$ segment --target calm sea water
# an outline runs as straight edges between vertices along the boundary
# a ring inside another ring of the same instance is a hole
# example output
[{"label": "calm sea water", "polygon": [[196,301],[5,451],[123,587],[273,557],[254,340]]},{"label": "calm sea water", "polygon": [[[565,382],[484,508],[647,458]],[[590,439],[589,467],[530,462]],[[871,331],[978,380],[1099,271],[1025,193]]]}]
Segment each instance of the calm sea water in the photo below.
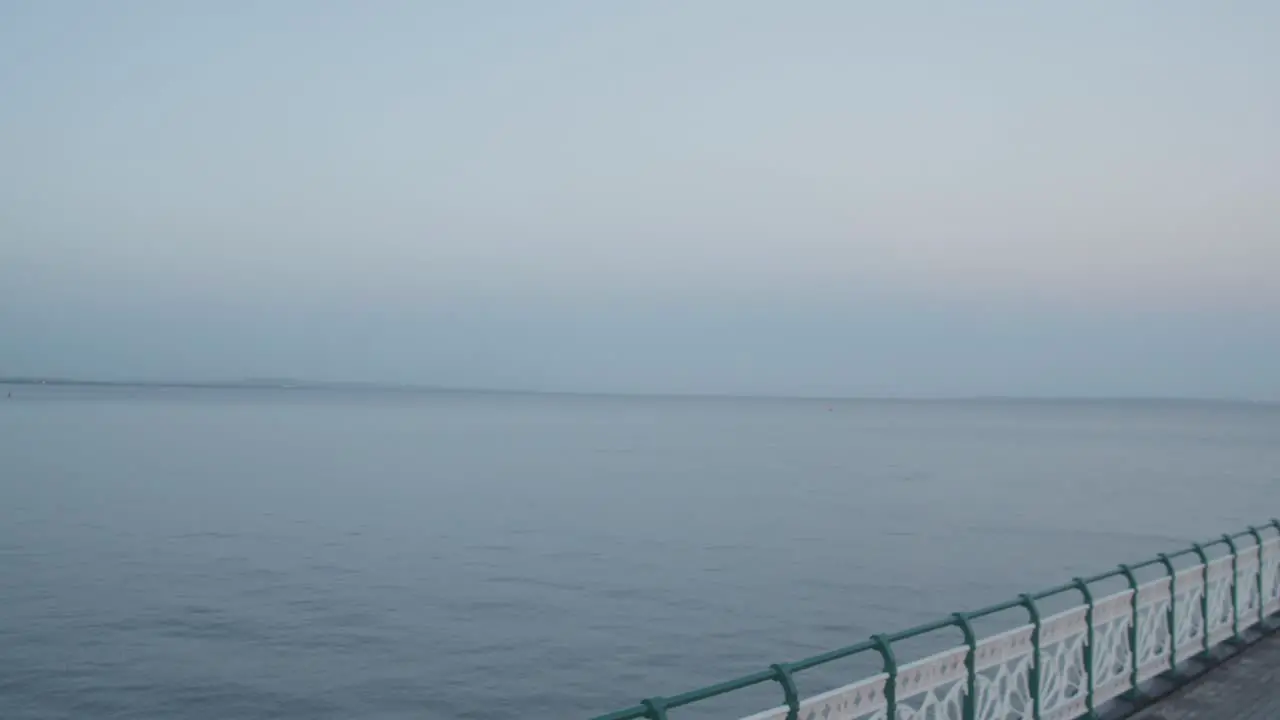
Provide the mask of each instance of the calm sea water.
[{"label": "calm sea water", "polygon": [[[16,388],[0,401],[0,718],[350,719],[575,718],[627,706],[642,696],[680,691],[1063,581],[1280,515],[1280,406],[1176,403],[941,403],[629,398],[482,394],[362,394],[319,391]],[[772,705],[776,689],[718,707],[725,712]]]}]

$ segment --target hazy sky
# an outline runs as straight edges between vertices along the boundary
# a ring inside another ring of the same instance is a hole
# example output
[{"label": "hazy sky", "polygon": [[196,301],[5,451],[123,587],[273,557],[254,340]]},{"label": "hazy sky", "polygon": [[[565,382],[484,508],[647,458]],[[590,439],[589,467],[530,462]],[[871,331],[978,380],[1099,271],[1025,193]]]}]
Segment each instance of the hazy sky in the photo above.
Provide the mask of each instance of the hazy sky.
[{"label": "hazy sky", "polygon": [[1280,2],[1014,2],[426,2],[3,0],[0,4],[0,374],[186,378],[286,376],[578,390],[873,394],[1181,395],[1280,398]]}]

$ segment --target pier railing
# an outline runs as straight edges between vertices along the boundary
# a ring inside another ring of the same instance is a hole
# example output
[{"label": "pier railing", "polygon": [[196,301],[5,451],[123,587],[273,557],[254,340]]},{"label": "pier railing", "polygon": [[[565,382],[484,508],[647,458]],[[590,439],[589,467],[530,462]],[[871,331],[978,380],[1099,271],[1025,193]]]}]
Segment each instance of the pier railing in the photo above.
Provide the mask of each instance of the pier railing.
[{"label": "pier railing", "polygon": [[[1099,707],[1159,676],[1176,674],[1180,666],[1226,642],[1242,642],[1244,632],[1280,613],[1280,519],[1269,524],[1099,574],[971,612],[960,613],[902,632],[874,636],[866,641],[794,662],[773,664],[759,672],[671,697],[654,697],[594,720],[668,720],[678,709],[751,687],[775,683],[782,703],[745,720],[1062,720],[1095,716]],[[820,694],[802,697],[797,687],[797,675],[844,658],[878,654],[882,672]],[[894,644],[949,628],[960,631],[964,643],[912,662],[901,663]],[[975,623],[1000,613],[1024,610],[1027,622],[1005,631],[979,637]],[[1044,608],[1072,593],[1080,602],[1050,613]],[[1123,588],[1103,595],[1098,590],[1109,584]]]}]

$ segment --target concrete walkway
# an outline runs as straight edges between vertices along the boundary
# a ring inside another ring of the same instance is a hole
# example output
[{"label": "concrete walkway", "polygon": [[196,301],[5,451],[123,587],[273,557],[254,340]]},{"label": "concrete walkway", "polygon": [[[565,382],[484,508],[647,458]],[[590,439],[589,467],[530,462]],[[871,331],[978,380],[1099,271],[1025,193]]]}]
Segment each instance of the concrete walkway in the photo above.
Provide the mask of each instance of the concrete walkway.
[{"label": "concrete walkway", "polygon": [[1280,720],[1280,633],[1275,633],[1260,640],[1190,685],[1159,701],[1151,707],[1133,716],[1130,720]]}]

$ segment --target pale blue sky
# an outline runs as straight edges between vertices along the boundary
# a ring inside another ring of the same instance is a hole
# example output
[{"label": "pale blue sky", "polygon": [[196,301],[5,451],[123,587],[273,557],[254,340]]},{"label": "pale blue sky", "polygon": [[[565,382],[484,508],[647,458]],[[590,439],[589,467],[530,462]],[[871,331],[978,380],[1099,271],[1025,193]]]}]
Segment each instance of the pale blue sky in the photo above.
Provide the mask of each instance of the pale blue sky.
[{"label": "pale blue sky", "polygon": [[1280,398],[1280,52],[1280,2],[871,3],[867,2],[238,2],[0,0],[0,373],[208,379],[267,375],[573,390],[941,395],[1160,395]]}]

